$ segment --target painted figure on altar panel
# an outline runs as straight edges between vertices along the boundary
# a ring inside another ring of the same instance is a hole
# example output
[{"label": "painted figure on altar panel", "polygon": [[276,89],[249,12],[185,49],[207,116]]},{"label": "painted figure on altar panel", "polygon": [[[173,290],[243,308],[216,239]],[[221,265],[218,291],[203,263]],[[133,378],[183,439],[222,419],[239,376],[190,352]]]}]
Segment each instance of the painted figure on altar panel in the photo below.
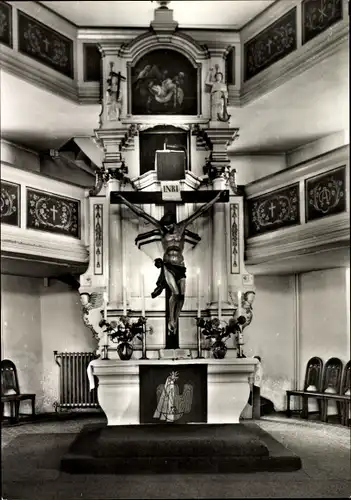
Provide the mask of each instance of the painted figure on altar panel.
[{"label": "painted figure on altar panel", "polygon": [[190,412],[193,398],[193,386],[190,384],[184,384],[183,394],[179,394],[179,386],[175,383],[178,379],[178,372],[171,372],[164,384],[160,384],[157,388],[157,407],[154,413],[153,418],[169,422],[173,422],[180,419],[185,414]]}]

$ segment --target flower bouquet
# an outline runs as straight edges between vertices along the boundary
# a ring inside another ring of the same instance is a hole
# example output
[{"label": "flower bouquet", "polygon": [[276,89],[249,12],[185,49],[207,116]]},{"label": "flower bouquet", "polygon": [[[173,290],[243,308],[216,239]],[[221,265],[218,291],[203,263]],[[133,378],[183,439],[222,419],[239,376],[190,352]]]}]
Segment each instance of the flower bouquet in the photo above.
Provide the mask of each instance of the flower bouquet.
[{"label": "flower bouquet", "polygon": [[105,319],[101,320],[99,325],[101,328],[105,327],[105,331],[110,338],[112,342],[117,343],[117,349],[120,359],[127,360],[131,358],[133,351],[133,343],[135,336],[141,341],[146,323],[146,318],[142,316],[137,319],[137,321],[132,322],[130,318],[126,316],[121,316],[118,321],[107,322]]},{"label": "flower bouquet", "polygon": [[201,332],[210,343],[209,349],[212,350],[214,358],[218,359],[222,359],[225,357],[227,350],[226,340],[232,335],[240,334],[242,325],[245,324],[246,320],[244,316],[240,316],[237,318],[230,318],[228,323],[219,320],[219,318],[208,319],[200,318],[197,321],[197,325],[201,330]]}]

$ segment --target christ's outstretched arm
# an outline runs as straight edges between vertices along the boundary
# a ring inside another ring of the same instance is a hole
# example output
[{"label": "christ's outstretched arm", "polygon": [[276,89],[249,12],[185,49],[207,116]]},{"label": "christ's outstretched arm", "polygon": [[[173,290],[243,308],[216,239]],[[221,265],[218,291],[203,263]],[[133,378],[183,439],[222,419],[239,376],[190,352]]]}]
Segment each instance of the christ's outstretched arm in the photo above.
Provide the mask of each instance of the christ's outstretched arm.
[{"label": "christ's outstretched arm", "polygon": [[211,201],[206,204],[202,206],[186,219],[184,220],[180,223],[184,228],[186,227],[199,217],[208,210],[218,201],[224,191],[220,191]]},{"label": "christ's outstretched arm", "polygon": [[158,220],[148,214],[143,210],[135,205],[131,203],[121,195],[117,195],[125,205],[129,207],[132,212],[133,212],[138,216],[145,219],[161,231],[163,231],[163,227],[159,222]]}]

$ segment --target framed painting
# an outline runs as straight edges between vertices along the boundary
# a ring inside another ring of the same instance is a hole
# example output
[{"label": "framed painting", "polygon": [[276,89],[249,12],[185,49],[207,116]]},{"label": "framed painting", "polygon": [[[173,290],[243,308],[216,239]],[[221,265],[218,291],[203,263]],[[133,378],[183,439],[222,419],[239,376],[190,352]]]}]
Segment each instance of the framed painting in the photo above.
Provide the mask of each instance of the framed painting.
[{"label": "framed painting", "polygon": [[128,112],[134,115],[196,115],[200,113],[198,108],[200,88],[199,67],[193,65],[189,59],[177,51],[166,49],[158,49],[148,53],[139,59],[134,66],[129,66],[128,79],[130,83],[129,94],[131,98]]}]

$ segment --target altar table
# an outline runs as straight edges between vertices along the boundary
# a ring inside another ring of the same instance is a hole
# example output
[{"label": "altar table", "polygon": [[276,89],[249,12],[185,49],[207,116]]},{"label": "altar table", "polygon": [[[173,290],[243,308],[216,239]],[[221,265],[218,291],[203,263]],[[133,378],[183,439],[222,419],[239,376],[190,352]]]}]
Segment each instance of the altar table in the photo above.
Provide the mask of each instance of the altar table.
[{"label": "altar table", "polygon": [[115,360],[103,360],[99,359],[92,361],[91,366],[92,373],[97,376],[99,382],[98,391],[98,401],[107,418],[107,426],[140,424],[140,389],[139,366],[167,366],[169,372],[176,371],[180,365],[207,365],[207,424],[237,424],[249,397],[250,388],[249,383],[249,376],[253,374],[258,361],[254,358],[230,359],[208,359],[189,359],[167,360],[163,359],[137,360],[132,359],[127,361]]}]

